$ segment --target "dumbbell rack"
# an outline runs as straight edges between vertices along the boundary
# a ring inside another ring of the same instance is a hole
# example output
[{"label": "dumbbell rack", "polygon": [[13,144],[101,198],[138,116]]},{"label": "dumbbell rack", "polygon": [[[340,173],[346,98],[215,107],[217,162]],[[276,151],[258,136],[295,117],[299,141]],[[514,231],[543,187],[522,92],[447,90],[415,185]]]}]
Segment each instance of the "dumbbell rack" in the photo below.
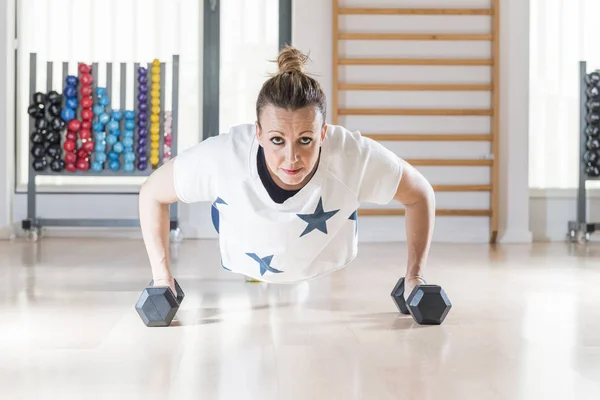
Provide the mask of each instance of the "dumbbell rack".
[{"label": "dumbbell rack", "polygon": [[[588,222],[586,209],[587,207],[587,197],[586,182],[600,180],[600,177],[591,177],[586,174],[586,165],[584,161],[584,153],[588,150],[586,144],[587,140],[586,129],[588,127],[587,116],[589,112],[587,108],[588,95],[587,94],[588,85],[587,78],[587,63],[581,60],[579,73],[580,83],[580,131],[579,162],[579,178],[577,194],[577,202],[576,221],[568,221],[568,229],[567,238],[573,242],[586,242],[590,240],[590,235],[600,228],[600,223]],[[600,88],[600,82],[597,86]]]},{"label": "dumbbell rack", "polygon": [[[37,239],[43,227],[140,227],[140,219],[114,219],[92,218],[88,219],[74,218],[41,218],[36,214],[37,194],[36,176],[107,176],[116,177],[149,176],[153,171],[151,164],[145,171],[135,169],[132,173],[121,170],[114,171],[107,168],[99,172],[91,170],[70,172],[65,170],[58,172],[47,170],[38,172],[33,167],[33,156],[29,150],[29,167],[27,191],[27,219],[23,220],[21,225],[26,234],[33,240]],[[172,96],[172,131],[171,158],[175,157],[177,153],[178,91],[179,81],[179,55],[172,55],[172,80],[171,84]],[[178,219],[178,208],[177,203],[172,203],[169,209],[171,238],[175,241],[182,240]],[[127,84],[126,63],[120,63],[120,110],[124,113],[125,109],[127,90]],[[37,70],[37,54],[30,53],[30,70],[29,99],[31,100],[36,92]],[[157,168],[163,163],[164,127],[164,109],[159,116],[160,129],[159,136],[159,153],[160,161]],[[160,98],[160,104],[164,106],[166,85],[165,78],[165,63],[161,61]],[[112,79],[112,63],[106,63],[106,94],[111,99]],[[92,63],[93,91],[93,102],[97,104],[97,95],[95,91],[98,80],[98,63]],[[53,89],[53,62],[47,62],[47,93]],[[138,86],[134,81],[134,108],[137,120],[138,100]],[[68,74],[68,62],[62,62],[62,71],[63,83]],[[29,135],[35,129],[34,118],[30,116],[29,123]],[[141,64],[134,63],[134,76]],[[65,98],[63,94],[62,107],[65,107]],[[148,70],[152,68],[152,63],[148,62]],[[60,146],[64,143],[64,131]],[[107,194],[102,192],[93,192],[93,194]],[[80,115],[80,108],[76,115]]]}]

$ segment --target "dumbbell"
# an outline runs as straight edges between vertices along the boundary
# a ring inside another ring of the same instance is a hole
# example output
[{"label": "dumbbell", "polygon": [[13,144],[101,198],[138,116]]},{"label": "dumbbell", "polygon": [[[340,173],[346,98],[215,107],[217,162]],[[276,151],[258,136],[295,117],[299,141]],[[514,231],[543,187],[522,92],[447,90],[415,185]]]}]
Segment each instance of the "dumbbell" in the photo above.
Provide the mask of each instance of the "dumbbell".
[{"label": "dumbbell", "polygon": [[600,101],[599,101],[596,99],[590,99],[586,104],[588,110],[593,111],[600,109]]},{"label": "dumbbell", "polygon": [[600,166],[600,152],[597,150],[589,150],[584,153],[583,159],[589,166],[593,166],[597,164]]},{"label": "dumbbell", "polygon": [[596,126],[587,126],[585,130],[585,134],[590,137],[597,137],[600,133],[600,127]]},{"label": "dumbbell", "polygon": [[592,99],[596,98],[600,96],[600,88],[599,88],[596,86],[590,86],[586,89],[586,93],[588,98]]},{"label": "dumbbell", "polygon": [[172,291],[170,287],[153,287],[153,279],[147,288],[145,288],[137,302],[135,307],[137,312],[146,326],[151,327],[162,327],[169,326],[184,299],[185,295],[177,281],[175,279],[176,296]]},{"label": "dumbbell", "polygon": [[591,138],[587,140],[586,145],[586,146],[588,150],[595,150],[600,149],[600,140]]},{"label": "dumbbell", "polygon": [[588,165],[586,168],[586,175],[589,177],[599,177],[600,175],[600,168],[594,165]]},{"label": "dumbbell", "polygon": [[594,85],[600,83],[600,72],[598,71],[594,71],[586,75],[586,80],[588,84],[592,84]]},{"label": "dumbbell", "polygon": [[425,284],[416,286],[405,301],[404,296],[404,286],[405,278],[401,277],[391,292],[391,296],[399,311],[403,314],[410,314],[417,323],[423,325],[440,325],[444,320],[449,312],[452,305],[445,291],[438,285]]},{"label": "dumbbell", "polygon": [[597,124],[600,120],[600,115],[598,112],[594,111],[591,112],[586,115],[586,120],[588,124]]}]

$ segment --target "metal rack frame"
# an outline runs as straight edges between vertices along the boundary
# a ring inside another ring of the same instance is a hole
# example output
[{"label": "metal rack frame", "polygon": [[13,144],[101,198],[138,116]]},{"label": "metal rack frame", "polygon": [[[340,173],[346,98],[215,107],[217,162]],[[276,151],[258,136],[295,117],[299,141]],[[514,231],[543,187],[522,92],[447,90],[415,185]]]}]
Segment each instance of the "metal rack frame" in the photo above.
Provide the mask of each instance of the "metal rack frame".
[{"label": "metal rack frame", "polygon": [[581,60],[580,65],[579,79],[580,81],[580,131],[579,162],[579,178],[577,194],[577,202],[576,221],[568,221],[568,231],[567,236],[570,241],[585,242],[589,241],[591,234],[600,229],[600,223],[587,221],[587,198],[586,181],[599,181],[600,177],[588,177],[586,173],[586,167],[583,161],[584,154],[587,150],[586,141],[587,137],[585,132],[588,125],[586,117],[588,113],[587,106],[588,97],[587,96],[587,63]]},{"label": "metal rack frame", "polygon": [[[27,191],[27,219],[22,221],[21,228],[36,240],[42,227],[140,227],[140,219],[121,219],[41,218],[36,213],[37,197],[36,176],[111,176],[115,177],[148,176],[154,171],[149,163],[146,171],[135,170],[130,173],[106,169],[100,172],[96,172],[91,170],[70,172],[66,171],[56,172],[49,170],[38,172],[33,169],[33,156],[29,150],[29,167]],[[179,80],[179,55],[173,55],[172,60],[173,69],[171,86],[172,94],[172,129],[171,159],[177,155],[178,98]],[[166,63],[162,61],[161,66],[160,118],[159,147],[160,166],[163,160],[162,152],[164,141],[164,111],[166,83],[165,78],[165,69]],[[175,202],[169,208],[171,236],[177,241],[181,240],[181,235],[178,218],[178,206]],[[120,63],[120,109],[123,113],[126,109],[127,82],[126,63]],[[37,54],[30,53],[30,79],[29,102],[37,90],[36,86],[37,74]],[[111,99],[112,79],[112,63],[107,63],[106,89],[107,95]],[[47,62],[47,93],[53,89],[53,62]],[[137,117],[138,103],[138,86],[135,81],[135,77],[140,63],[134,63],[134,109]],[[97,87],[98,75],[98,63],[92,63],[93,88]],[[68,62],[62,62],[62,69],[63,83],[68,74]],[[35,118],[29,117],[29,135],[34,130]],[[95,105],[98,98],[94,89],[92,94]],[[152,62],[147,62],[149,72],[152,67]],[[79,106],[76,114],[79,118],[81,110]],[[100,192],[92,192],[91,194],[107,194]],[[65,101],[63,95],[63,107]]]}]

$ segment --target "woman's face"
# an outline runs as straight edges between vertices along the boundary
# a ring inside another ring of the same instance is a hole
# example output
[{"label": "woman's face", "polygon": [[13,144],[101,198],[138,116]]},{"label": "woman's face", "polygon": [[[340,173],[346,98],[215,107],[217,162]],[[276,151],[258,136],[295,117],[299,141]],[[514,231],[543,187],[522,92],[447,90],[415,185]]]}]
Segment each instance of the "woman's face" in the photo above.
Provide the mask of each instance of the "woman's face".
[{"label": "woman's face", "polygon": [[319,149],[325,137],[327,126],[323,124],[322,115],[315,106],[308,107],[294,111],[290,111],[269,105],[263,109],[261,116],[261,126],[256,124],[258,141],[263,148],[267,165],[270,173],[277,185],[287,190],[293,190],[300,189],[312,176],[319,157]]}]

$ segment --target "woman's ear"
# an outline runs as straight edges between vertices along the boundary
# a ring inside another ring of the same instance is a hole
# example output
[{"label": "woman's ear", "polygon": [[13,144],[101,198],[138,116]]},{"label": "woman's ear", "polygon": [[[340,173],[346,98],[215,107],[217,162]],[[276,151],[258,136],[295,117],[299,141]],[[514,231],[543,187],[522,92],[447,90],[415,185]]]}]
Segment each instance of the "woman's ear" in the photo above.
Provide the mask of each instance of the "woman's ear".
[{"label": "woman's ear", "polygon": [[325,138],[327,132],[328,126],[329,125],[325,124],[324,125],[321,131],[321,142],[323,142]]},{"label": "woman's ear", "polygon": [[256,138],[260,141],[261,132],[260,125],[257,120],[255,123]]}]

